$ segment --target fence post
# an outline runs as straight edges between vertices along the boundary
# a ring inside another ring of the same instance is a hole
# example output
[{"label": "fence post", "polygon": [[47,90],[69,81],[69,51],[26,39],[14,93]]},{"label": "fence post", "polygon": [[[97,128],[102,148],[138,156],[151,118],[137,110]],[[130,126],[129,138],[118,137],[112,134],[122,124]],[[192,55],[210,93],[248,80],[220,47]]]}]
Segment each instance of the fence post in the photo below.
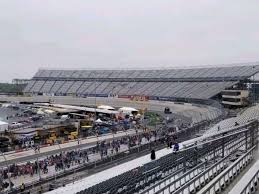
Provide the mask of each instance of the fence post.
[{"label": "fence post", "polygon": [[[245,133],[245,143],[246,141],[245,145],[245,149],[247,152],[248,148],[248,135],[246,130]],[[252,133],[250,138],[251,140],[252,142]],[[251,130],[250,129],[250,131],[251,131]]]},{"label": "fence post", "polygon": [[225,136],[224,138],[225,134],[223,132],[222,145],[222,159],[225,155],[224,151],[225,153]]}]

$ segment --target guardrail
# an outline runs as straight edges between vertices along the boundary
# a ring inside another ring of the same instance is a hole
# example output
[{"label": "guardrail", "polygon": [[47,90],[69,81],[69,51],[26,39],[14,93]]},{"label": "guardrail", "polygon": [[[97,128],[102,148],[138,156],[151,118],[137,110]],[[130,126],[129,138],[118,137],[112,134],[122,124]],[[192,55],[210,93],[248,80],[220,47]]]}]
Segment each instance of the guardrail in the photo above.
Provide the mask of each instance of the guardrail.
[{"label": "guardrail", "polygon": [[233,127],[229,128],[228,130],[222,131],[218,131],[214,133],[210,134],[207,134],[200,137],[194,138],[189,140],[184,143],[184,146],[188,146],[187,147],[194,144],[196,142],[201,142],[207,139],[220,137],[225,136],[227,135],[225,134],[231,134],[240,131],[244,130],[242,129],[258,128],[258,121],[254,120],[249,122],[248,123]]},{"label": "guardrail", "polygon": [[252,148],[247,151],[247,153],[242,156],[237,160],[230,166],[214,179],[206,186],[201,190],[197,193],[202,194],[213,194],[222,192],[225,189],[226,185],[230,183],[253,159],[254,155],[253,156],[256,146],[253,146]]}]

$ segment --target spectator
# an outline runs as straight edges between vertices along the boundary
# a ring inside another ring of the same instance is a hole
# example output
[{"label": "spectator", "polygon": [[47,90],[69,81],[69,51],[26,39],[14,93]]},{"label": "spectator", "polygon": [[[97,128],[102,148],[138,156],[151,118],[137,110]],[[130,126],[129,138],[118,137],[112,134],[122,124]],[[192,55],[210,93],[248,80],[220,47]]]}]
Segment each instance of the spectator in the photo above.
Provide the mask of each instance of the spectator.
[{"label": "spectator", "polygon": [[25,190],[25,184],[23,182],[20,187],[20,192],[24,192]]},{"label": "spectator", "polygon": [[179,151],[179,144],[176,142],[174,145],[174,150],[175,152]]},{"label": "spectator", "polygon": [[156,158],[155,150],[151,150],[151,160],[155,160]]},{"label": "spectator", "polygon": [[39,194],[42,194],[43,192],[43,186],[41,185],[39,190]]}]

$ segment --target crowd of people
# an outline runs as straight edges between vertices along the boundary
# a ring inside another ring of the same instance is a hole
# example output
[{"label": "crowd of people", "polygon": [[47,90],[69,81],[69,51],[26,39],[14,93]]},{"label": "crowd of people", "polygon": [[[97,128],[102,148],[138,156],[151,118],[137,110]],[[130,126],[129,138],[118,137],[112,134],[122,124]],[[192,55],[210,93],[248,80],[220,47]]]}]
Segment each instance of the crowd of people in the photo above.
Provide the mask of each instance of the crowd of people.
[{"label": "crowd of people", "polygon": [[[102,158],[112,155],[114,155],[121,151],[121,147],[124,146],[124,151],[133,147],[145,144],[150,142],[154,142],[161,139],[161,135],[159,138],[156,131],[150,131],[142,133],[138,133],[136,130],[136,134],[118,139],[110,141],[105,141],[97,142],[96,146],[92,147],[88,149],[71,151],[49,156],[45,158],[34,161],[29,162],[22,164],[13,164],[7,167],[0,170],[0,191],[6,188],[15,186],[14,185],[11,180],[16,179],[22,176],[42,176],[42,174],[48,174],[51,167],[55,169],[56,173],[65,169],[69,169],[73,166],[88,163],[91,159],[88,155],[95,155],[98,157],[94,160]],[[163,137],[163,141],[167,138]]]},{"label": "crowd of people", "polygon": [[13,164],[7,167],[0,170],[0,191],[5,189],[6,188],[11,187],[14,185],[11,180],[13,179],[17,179],[22,176],[30,176],[32,177],[36,175],[40,177],[42,173],[43,174],[48,174],[50,166],[54,166],[56,172],[60,171],[75,165],[79,165],[83,162],[89,162],[89,159],[87,150],[78,150],[80,151],[75,151],[67,152],[62,154],[58,154],[49,156],[44,159],[37,160],[33,162],[29,162],[22,164]]}]

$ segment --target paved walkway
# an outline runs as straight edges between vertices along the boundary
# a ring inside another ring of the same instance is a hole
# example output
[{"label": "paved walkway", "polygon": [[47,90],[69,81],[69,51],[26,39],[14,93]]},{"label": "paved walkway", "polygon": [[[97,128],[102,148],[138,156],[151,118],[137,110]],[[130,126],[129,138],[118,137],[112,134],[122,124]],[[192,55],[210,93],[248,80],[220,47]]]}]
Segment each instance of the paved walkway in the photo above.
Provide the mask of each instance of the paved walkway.
[{"label": "paved walkway", "polygon": [[[14,187],[18,187],[19,186],[23,183],[25,184],[32,183],[38,181],[39,181],[40,176],[42,178],[52,177],[61,173],[65,171],[63,170],[56,171],[55,169],[55,165],[51,166],[48,166],[48,173],[45,174],[41,172],[37,174],[32,175],[34,176],[29,175],[19,176],[15,178],[12,177],[11,180],[14,184]],[[100,153],[95,153],[97,154],[89,154],[89,162],[92,162],[97,161],[101,159]],[[79,164],[73,163],[69,169],[66,168],[65,170],[71,170],[83,165],[88,162],[83,163],[83,161],[81,158],[81,164]],[[127,150],[128,150],[128,146],[122,144],[119,152],[123,152]],[[111,155],[111,149],[108,150],[108,155]],[[5,181],[9,182],[8,181],[7,178]]]},{"label": "paved walkway", "polygon": [[[55,169],[55,165],[51,165],[53,166],[48,166],[48,173],[44,174],[41,170],[40,174],[34,174],[33,176],[29,175],[24,175],[16,177],[17,178],[11,177],[10,179],[13,183],[15,188],[19,187],[22,183],[27,184],[32,184],[35,182],[39,181],[40,177],[43,179],[57,175],[64,172],[64,170],[58,170],[57,172]],[[114,138],[120,138],[124,136],[131,135],[135,135],[137,131],[133,130],[129,130],[126,132],[122,132],[112,135],[114,134],[108,134],[104,136],[88,138],[80,141],[80,144],[84,144],[87,146],[84,146],[82,150],[92,147],[95,147],[97,141],[101,141],[108,140]],[[37,158],[35,156],[35,151],[33,150],[27,150],[27,151],[16,153],[10,153],[5,155],[6,159],[9,160],[16,157],[18,158],[22,158],[26,156],[32,156],[32,160],[27,160],[33,163]],[[76,140],[75,142],[70,142],[65,144],[57,145],[41,148],[41,153],[49,153],[51,149],[52,150],[56,150],[59,151],[57,154],[60,154],[60,148],[57,146],[59,146],[63,148],[74,146],[79,144]],[[82,158],[80,160],[80,164],[73,162],[70,167],[69,169],[67,167],[65,170],[70,170],[77,168],[86,164],[88,162]],[[88,163],[93,162],[100,160],[101,160],[101,156],[99,152],[94,154],[89,154],[88,156],[89,160]],[[124,144],[121,144],[120,147],[119,152],[124,152],[128,150],[128,145]],[[108,155],[110,156],[116,153],[113,149],[113,153],[109,147],[108,151]],[[42,160],[46,158],[46,154],[45,156],[40,157],[37,159],[41,160]],[[151,141],[153,141],[156,139],[152,136]],[[26,162],[19,162],[21,163],[15,163],[17,164],[21,164]],[[8,182],[8,179],[5,179],[6,182]],[[6,191],[10,188],[8,188],[4,191]],[[141,142],[144,143],[149,143],[147,142]],[[94,145],[89,145],[89,144],[93,144]],[[2,167],[3,168],[7,166]],[[80,149],[75,149],[78,150]],[[2,158],[3,160],[3,155]]]},{"label": "paved walkway", "polygon": [[[18,152],[4,153],[4,155],[0,156],[0,166],[6,166],[6,164],[14,163],[29,160],[35,159],[38,155],[39,158],[44,156],[51,155],[55,153],[60,153],[61,150],[68,151],[68,150],[72,150],[78,148],[82,149],[82,148],[86,149],[96,145],[97,142],[104,141],[109,141],[113,139],[117,139],[130,135],[135,135],[136,131],[132,129],[125,132],[119,132],[115,134],[109,134],[98,137],[92,137],[80,140],[80,142],[78,145],[78,141],[75,141],[63,144],[56,145],[44,147],[41,148],[39,153],[36,154],[34,150],[32,149],[26,151]],[[139,130],[138,130],[140,134],[143,131]]]}]

